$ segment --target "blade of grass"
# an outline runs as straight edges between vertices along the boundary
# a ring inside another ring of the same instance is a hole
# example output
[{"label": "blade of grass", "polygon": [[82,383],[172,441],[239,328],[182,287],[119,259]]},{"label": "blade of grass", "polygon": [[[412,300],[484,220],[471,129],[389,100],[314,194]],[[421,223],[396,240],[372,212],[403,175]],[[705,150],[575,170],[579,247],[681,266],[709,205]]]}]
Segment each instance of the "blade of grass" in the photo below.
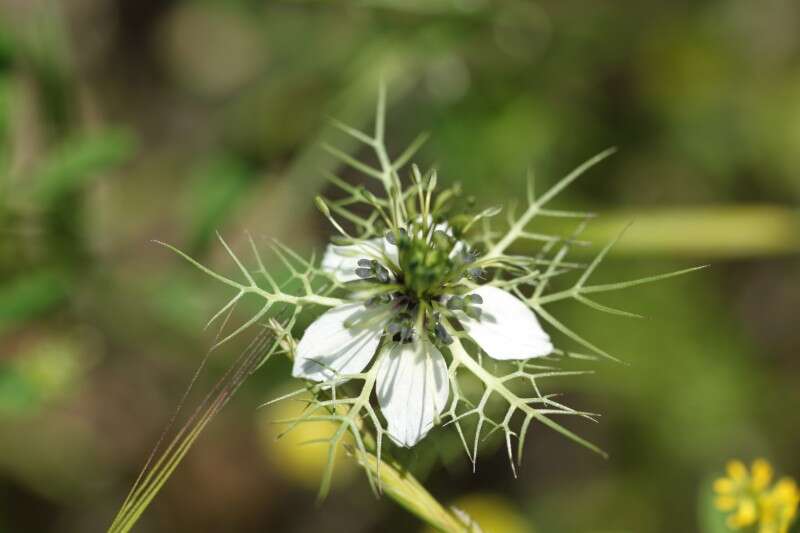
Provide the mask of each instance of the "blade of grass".
[{"label": "blade of grass", "polygon": [[[132,528],[175,470],[191,447],[208,424],[224,407],[244,382],[262,362],[266,348],[274,339],[271,331],[265,328],[256,337],[219,380],[154,463],[153,460],[163,440],[162,436],[108,530],[109,533],[126,533]],[[184,395],[184,399],[194,384],[208,357],[205,357]],[[175,416],[165,431],[169,431]],[[266,356],[273,352],[269,351]]]}]

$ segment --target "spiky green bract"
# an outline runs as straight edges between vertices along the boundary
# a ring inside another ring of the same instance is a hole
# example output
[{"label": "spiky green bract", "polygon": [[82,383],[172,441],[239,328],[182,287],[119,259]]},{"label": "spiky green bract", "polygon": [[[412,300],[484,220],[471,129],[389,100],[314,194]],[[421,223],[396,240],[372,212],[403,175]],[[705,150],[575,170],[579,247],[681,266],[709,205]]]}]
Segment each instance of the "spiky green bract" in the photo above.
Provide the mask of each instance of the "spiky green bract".
[{"label": "spiky green bract", "polygon": [[[609,149],[588,160],[537,197],[530,182],[524,211],[518,216],[509,210],[505,223],[496,221],[500,207],[475,208],[463,198],[458,185],[442,189],[436,171],[421,172],[416,165],[406,168],[427,136],[421,135],[396,157],[390,156],[385,143],[386,92],[380,90],[374,130],[369,134],[338,122],[334,125],[369,151],[375,167],[331,145],[324,148],[343,165],[359,173],[363,179],[355,184],[329,172],[326,177],[337,192],[315,203],[336,231],[335,245],[370,244],[372,257],[359,260],[358,280],[343,282],[313,258],[307,260],[278,243],[271,248],[290,273],[290,280],[280,284],[269,274],[251,238],[255,267],[251,271],[220,238],[244,281],[220,275],[173,247],[169,247],[206,274],[234,290],[234,295],[213,318],[212,322],[230,310],[245,296],[257,296],[263,305],[252,317],[219,340],[219,345],[261,323],[275,336],[277,349],[292,358],[297,346],[295,326],[299,311],[312,307],[322,310],[351,302],[402,301],[409,323],[389,322],[382,344],[400,328],[399,342],[409,342],[411,328],[435,342],[447,360],[450,400],[437,422],[454,427],[474,468],[482,440],[497,432],[503,437],[514,476],[522,459],[525,437],[534,421],[605,457],[604,452],[557,422],[555,417],[570,416],[596,421],[597,414],[569,407],[542,389],[542,381],[591,373],[584,369],[572,369],[569,364],[600,359],[618,360],[557,318],[549,306],[568,299],[602,312],[625,316],[638,316],[594,301],[594,294],[626,288],[686,273],[691,269],[618,283],[591,284],[591,277],[613,245],[609,243],[589,265],[569,258],[572,248],[589,244],[579,238],[593,214],[550,207],[560,192],[614,151]],[[287,433],[301,424],[323,421],[333,423],[336,429],[327,440],[328,460],[318,495],[323,499],[331,488],[337,448],[344,445],[348,434],[352,435],[352,452],[376,494],[383,492],[408,507],[404,499],[417,490],[409,478],[381,474],[383,461],[391,461],[387,424],[374,401],[379,368],[388,351],[379,348],[371,363],[361,372],[345,375],[332,370],[330,378],[303,387],[270,403],[310,393],[313,397],[301,415],[283,422]],[[582,351],[557,346],[551,355],[522,361],[491,361],[459,325],[455,310],[479,317],[479,299],[469,299],[468,293],[487,283],[511,293],[545,322],[546,329],[560,332]],[[557,235],[535,231],[535,220],[546,217],[576,220],[571,234]],[[438,527],[454,517],[436,507],[425,520]],[[538,252],[531,256],[512,253],[522,241],[542,244]],[[397,258],[373,243],[384,240],[397,246]],[[270,318],[277,309],[286,314],[282,321]]]},{"label": "spiky green bract", "polygon": [[[589,280],[614,243],[607,245],[588,266],[568,259],[571,248],[589,244],[579,240],[580,233],[594,214],[549,208],[553,199],[576,179],[616,151],[610,148],[591,158],[537,197],[530,182],[525,210],[519,217],[509,213],[504,227],[494,221],[501,209],[492,207],[475,212],[457,210],[463,206],[458,185],[437,193],[438,176],[434,170],[424,174],[415,166],[403,169],[427,136],[419,136],[395,160],[389,156],[384,142],[385,120],[385,97],[382,90],[378,99],[375,129],[372,135],[336,122],[337,127],[372,151],[379,165],[371,166],[330,146],[325,148],[344,165],[383,187],[384,195],[376,195],[331,173],[329,180],[341,193],[324,201],[327,216],[346,243],[381,236],[420,221],[426,231],[439,222],[449,222],[457,236],[484,253],[478,255],[474,265],[487,272],[487,282],[513,293],[554,329],[565,335],[586,351],[580,354],[568,349],[557,349],[551,356],[518,362],[487,361],[476,344],[450,321],[445,326],[455,341],[442,350],[450,359],[451,402],[443,417],[443,424],[455,426],[470,460],[476,464],[480,441],[494,431],[502,431],[513,470],[516,475],[512,439],[516,439],[516,463],[521,462],[525,435],[534,420],[605,456],[601,450],[556,422],[553,416],[576,416],[594,421],[597,415],[568,407],[541,391],[540,383],[546,379],[590,373],[561,368],[566,360],[617,359],[557,319],[547,308],[555,302],[571,299],[602,312],[627,316],[639,315],[614,309],[590,299],[591,294],[628,287],[686,273],[693,269],[613,284],[592,285]],[[369,435],[379,461],[387,429],[368,398],[374,386],[376,362],[361,375],[345,376],[312,387],[318,399],[294,424],[318,418],[320,409],[328,412],[325,419],[338,422],[343,430],[328,441],[332,449],[341,444],[344,431]],[[571,235],[553,235],[534,231],[534,219],[542,217],[575,218],[577,226]],[[517,241],[538,241],[543,244],[538,254],[529,257],[510,254]],[[465,373],[477,379],[483,389],[473,399],[461,384]],[[560,279],[574,278],[568,288],[551,289]],[[324,477],[320,495],[327,493],[332,469]],[[373,487],[380,488],[380,478],[367,471]],[[473,418],[468,439],[465,421]],[[353,377],[345,386],[336,386]],[[500,410],[491,404],[506,405]],[[467,285],[477,287],[475,280]]]}]

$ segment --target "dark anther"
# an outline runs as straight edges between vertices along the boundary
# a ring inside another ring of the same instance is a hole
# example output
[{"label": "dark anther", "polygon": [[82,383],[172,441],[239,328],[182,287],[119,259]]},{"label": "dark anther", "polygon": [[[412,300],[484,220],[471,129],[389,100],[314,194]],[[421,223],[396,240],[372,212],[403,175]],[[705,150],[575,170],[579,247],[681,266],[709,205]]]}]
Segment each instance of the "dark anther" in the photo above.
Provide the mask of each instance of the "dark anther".
[{"label": "dark anther", "polygon": [[407,326],[403,326],[400,332],[400,342],[409,342],[413,340],[414,330],[412,327]]},{"label": "dark anther", "polygon": [[365,279],[375,278],[379,283],[388,283],[391,279],[390,272],[376,260],[372,260],[363,258],[356,263],[360,266],[354,270],[358,277]]},{"label": "dark anther", "polygon": [[[391,243],[389,244],[397,245],[397,238],[395,232],[395,231],[390,231],[385,234],[385,238],[387,242]],[[396,231],[402,236],[401,237],[401,238],[406,235],[406,231],[402,228]]]},{"label": "dark anther", "polygon": [[389,271],[379,264],[375,270],[378,281],[382,283],[388,283],[390,280]]},{"label": "dark anther", "polygon": [[363,279],[371,278],[373,273],[371,269],[367,268],[356,268],[355,271],[356,275]]},{"label": "dark anther", "polygon": [[452,338],[441,323],[437,323],[434,328],[435,335],[443,344],[448,345],[454,342]]},{"label": "dark anther", "polygon": [[470,264],[476,261],[478,257],[478,253],[472,249],[472,251],[464,249],[459,253],[459,258],[463,264]]},{"label": "dark anther", "polygon": [[483,298],[479,295],[475,293],[466,295],[465,300],[470,303],[479,305],[483,303]]},{"label": "dark anther", "polygon": [[447,308],[451,310],[463,310],[465,306],[464,299],[458,296],[453,296],[448,300],[447,304]]},{"label": "dark anther", "polygon": [[481,318],[482,312],[481,308],[472,306],[464,308],[464,311],[467,316],[476,320],[478,320]]},{"label": "dark anther", "polygon": [[467,276],[470,280],[477,281],[483,279],[484,275],[484,270],[480,268],[472,268],[467,271]]}]

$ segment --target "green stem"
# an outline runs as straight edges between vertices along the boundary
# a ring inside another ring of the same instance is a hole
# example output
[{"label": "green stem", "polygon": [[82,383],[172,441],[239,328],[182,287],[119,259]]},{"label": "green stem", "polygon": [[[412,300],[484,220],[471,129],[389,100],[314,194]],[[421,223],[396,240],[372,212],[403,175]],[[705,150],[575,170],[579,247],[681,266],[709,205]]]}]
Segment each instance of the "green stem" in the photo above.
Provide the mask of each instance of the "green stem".
[{"label": "green stem", "polygon": [[[800,209],[776,205],[719,205],[698,207],[684,206],[657,208],[620,210],[606,213],[587,227],[580,238],[597,243],[604,243],[614,238],[622,227],[632,222],[624,237],[614,247],[615,257],[628,257],[702,258],[724,260],[751,257],[765,257],[797,254],[800,250]],[[541,220],[540,229],[549,234],[569,234],[573,224],[565,219],[551,219]],[[531,242],[519,242],[513,247],[517,253],[528,254],[538,252],[538,244]],[[596,247],[573,247],[573,255],[590,255],[596,253]]]},{"label": "green stem", "polygon": [[[434,497],[426,489],[414,476],[407,472],[401,472],[392,461],[382,459],[379,473],[384,493],[409,512],[437,530],[449,533],[469,533],[474,530],[460,520]],[[358,457],[359,463],[374,475],[378,476],[378,462],[376,456],[370,453]]]}]

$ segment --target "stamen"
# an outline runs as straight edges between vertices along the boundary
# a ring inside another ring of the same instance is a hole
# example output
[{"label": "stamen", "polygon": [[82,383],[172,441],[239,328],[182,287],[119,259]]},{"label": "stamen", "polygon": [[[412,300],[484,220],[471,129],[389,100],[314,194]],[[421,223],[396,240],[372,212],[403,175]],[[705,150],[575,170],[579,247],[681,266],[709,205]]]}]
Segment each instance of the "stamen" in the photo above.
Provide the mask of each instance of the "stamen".
[{"label": "stamen", "polygon": [[447,308],[453,311],[460,310],[464,310],[465,306],[464,299],[459,296],[452,296],[447,302]]},{"label": "stamen", "polygon": [[473,293],[466,296],[465,300],[473,304],[479,305],[483,303],[483,298],[479,295],[475,293]]},{"label": "stamen", "polygon": [[[388,231],[385,235],[386,241],[393,245],[397,245],[398,241],[395,231]],[[406,230],[400,227],[397,231],[400,235],[401,240],[407,236]]]},{"label": "stamen", "polygon": [[480,319],[482,315],[482,308],[474,306],[469,306],[464,309],[464,312],[467,316],[476,320]]},{"label": "stamen", "polygon": [[452,338],[441,323],[437,321],[434,327],[434,332],[438,340],[440,340],[443,344],[448,345],[454,342]]},{"label": "stamen", "polygon": [[485,271],[481,268],[472,268],[467,271],[467,277],[472,281],[478,281],[482,280],[485,276]]},{"label": "stamen", "polygon": [[363,258],[358,260],[357,264],[360,266],[354,270],[357,276],[363,279],[377,279],[378,282],[385,284],[391,282],[391,276],[389,270],[387,269],[376,260],[372,260]]}]

